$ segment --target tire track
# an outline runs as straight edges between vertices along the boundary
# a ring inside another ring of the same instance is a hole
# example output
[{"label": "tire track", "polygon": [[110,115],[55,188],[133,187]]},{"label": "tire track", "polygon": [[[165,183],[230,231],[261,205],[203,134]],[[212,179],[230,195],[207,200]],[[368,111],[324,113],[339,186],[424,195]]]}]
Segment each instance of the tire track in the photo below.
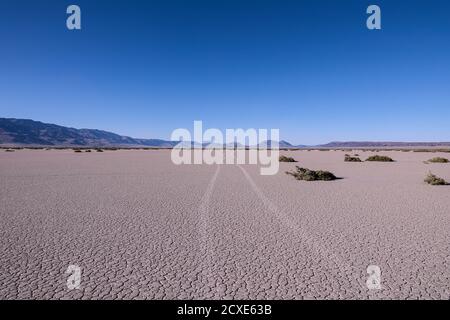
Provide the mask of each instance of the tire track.
[{"label": "tire track", "polygon": [[237,165],[243,173],[250,185],[252,189],[258,197],[268,209],[273,214],[287,227],[301,237],[300,240],[308,247],[315,252],[316,252],[322,257],[324,261],[330,261],[330,270],[338,270],[337,275],[348,281],[351,283],[357,282],[360,288],[355,288],[358,293],[362,290],[367,290],[364,282],[359,277],[355,277],[354,274],[361,270],[352,272],[353,267],[344,262],[339,256],[322,245],[320,239],[317,239],[308,233],[285,214],[262,192],[248,173],[241,165]]},{"label": "tire track", "polygon": [[199,218],[200,251],[203,258],[201,265],[201,271],[202,297],[209,296],[211,289],[214,285],[212,262],[212,257],[213,253],[209,241],[209,234],[210,216],[209,207],[211,198],[220,170],[221,166],[217,164],[217,168],[209,183],[205,192],[201,200],[200,205],[198,210]]}]

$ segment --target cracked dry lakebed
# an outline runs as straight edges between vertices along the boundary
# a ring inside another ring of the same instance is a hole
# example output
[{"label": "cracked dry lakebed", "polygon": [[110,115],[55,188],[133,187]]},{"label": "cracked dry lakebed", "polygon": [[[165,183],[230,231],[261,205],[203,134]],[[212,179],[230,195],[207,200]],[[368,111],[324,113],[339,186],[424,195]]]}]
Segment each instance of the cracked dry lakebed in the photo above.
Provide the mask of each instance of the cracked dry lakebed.
[{"label": "cracked dry lakebed", "polygon": [[[427,164],[423,162],[435,156],[450,157],[444,153],[385,151],[377,153],[395,158],[393,163],[369,162],[353,163],[344,161],[345,151],[288,151],[280,153],[297,159],[298,163],[281,163],[278,175],[262,176],[257,165],[173,165],[169,150],[125,150],[83,153],[68,150],[19,150],[0,153],[0,299],[450,299],[450,186],[429,186],[423,181],[429,170],[450,182],[450,164]],[[295,169],[295,165],[316,170],[329,170],[342,179],[334,181],[298,181],[284,172]],[[379,266],[375,288],[368,286],[372,276],[369,266]],[[357,151],[363,160],[376,153]]]}]

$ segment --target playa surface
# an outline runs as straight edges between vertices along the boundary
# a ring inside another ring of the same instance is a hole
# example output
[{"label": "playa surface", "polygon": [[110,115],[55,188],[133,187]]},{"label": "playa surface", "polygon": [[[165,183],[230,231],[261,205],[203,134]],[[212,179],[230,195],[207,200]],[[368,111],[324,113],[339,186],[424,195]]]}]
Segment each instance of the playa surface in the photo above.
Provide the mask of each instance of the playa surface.
[{"label": "playa surface", "polygon": [[[449,153],[382,151],[377,153],[395,158],[395,163],[345,163],[344,153],[358,153],[363,159],[375,153],[359,151],[283,151],[279,153],[296,158],[300,163],[282,163],[276,176],[261,176],[256,165],[173,165],[168,150],[126,150],[85,153],[75,153],[71,150],[21,150],[9,152],[0,151],[0,299],[323,299],[369,299],[373,298],[450,299],[450,186],[430,186],[422,182],[429,170],[450,182],[450,164],[423,164],[424,161],[436,156],[450,157]],[[329,170],[344,179],[328,182],[299,182],[284,172],[296,166]],[[368,265],[378,265],[381,271],[381,289],[367,289]],[[80,289],[69,290],[67,286],[69,264],[81,267]]]}]

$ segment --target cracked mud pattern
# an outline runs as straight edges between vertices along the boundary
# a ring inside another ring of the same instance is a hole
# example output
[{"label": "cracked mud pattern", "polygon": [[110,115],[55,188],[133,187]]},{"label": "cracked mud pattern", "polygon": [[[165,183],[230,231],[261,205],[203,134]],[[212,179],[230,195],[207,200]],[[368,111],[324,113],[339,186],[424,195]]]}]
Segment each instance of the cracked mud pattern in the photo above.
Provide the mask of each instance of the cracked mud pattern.
[{"label": "cracked mud pattern", "polygon": [[[13,153],[0,152],[0,299],[391,299],[450,299],[450,186],[436,187],[425,185],[422,178],[430,171],[450,181],[450,164],[424,164],[423,161],[440,154],[404,152],[382,152],[398,161],[394,163],[343,163],[344,151],[281,152],[296,158],[303,167],[328,170],[345,179],[329,182],[309,182],[297,181],[284,173],[297,164],[282,163],[276,176],[260,176],[258,167],[249,165],[172,165],[169,151],[113,151],[77,154],[72,151],[19,150]],[[366,285],[368,265],[378,265],[381,270],[381,290],[369,290]],[[81,267],[80,289],[68,290],[66,270],[70,264]],[[363,159],[373,153],[359,152]]]}]

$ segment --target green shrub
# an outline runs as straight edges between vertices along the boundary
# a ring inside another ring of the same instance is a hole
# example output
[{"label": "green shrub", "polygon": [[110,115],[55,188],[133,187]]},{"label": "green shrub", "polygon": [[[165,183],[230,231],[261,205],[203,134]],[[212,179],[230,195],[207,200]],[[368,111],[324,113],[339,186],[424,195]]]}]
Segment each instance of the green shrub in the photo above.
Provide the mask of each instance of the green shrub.
[{"label": "green shrub", "polygon": [[282,154],[279,158],[279,162],[297,162],[294,158],[290,157],[287,157],[283,155]]},{"label": "green shrub", "polygon": [[353,157],[347,154],[346,153],[344,161],[347,162],[361,162],[361,159],[358,157]]},{"label": "green shrub", "polygon": [[448,183],[443,179],[438,177],[430,172],[427,176],[424,181],[429,184],[432,185],[447,185]]},{"label": "green shrub", "polygon": [[395,161],[391,158],[386,156],[375,155],[367,158],[366,161],[370,161],[387,162],[393,162]]},{"label": "green shrub", "polygon": [[317,171],[312,170],[296,166],[296,171],[290,172],[285,172],[288,174],[294,176],[297,180],[312,181],[316,181],[320,180],[325,181],[329,181],[338,179],[334,174],[328,171],[319,170]]},{"label": "green shrub", "polygon": [[448,163],[449,161],[448,159],[440,157],[435,157],[429,160],[428,161],[428,162],[435,163]]}]

